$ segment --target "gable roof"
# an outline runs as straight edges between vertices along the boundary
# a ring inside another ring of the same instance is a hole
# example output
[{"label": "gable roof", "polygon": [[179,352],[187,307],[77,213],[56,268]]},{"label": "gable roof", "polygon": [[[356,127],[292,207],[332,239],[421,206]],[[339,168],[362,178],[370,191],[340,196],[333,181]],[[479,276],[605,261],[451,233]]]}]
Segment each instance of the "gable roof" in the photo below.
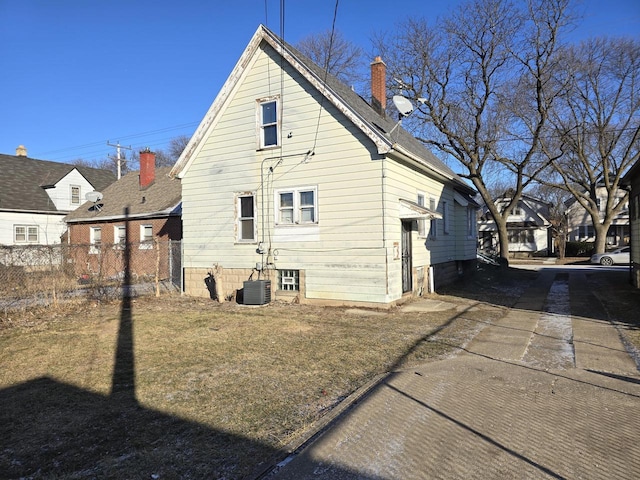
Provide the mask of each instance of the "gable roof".
[{"label": "gable roof", "polygon": [[0,154],[0,205],[0,210],[39,211],[46,212],[59,212],[46,191],[75,169],[97,190],[102,190],[115,181],[115,175],[107,170],[93,168],[35,159],[29,157]]},{"label": "gable roof", "polygon": [[155,181],[147,187],[142,189],[139,184],[139,172],[130,172],[101,192],[104,196],[97,204],[99,208],[94,207],[93,202],[86,202],[77,209],[69,214],[65,219],[67,223],[74,223],[119,220],[124,218],[124,207],[130,208],[128,218],[154,218],[180,214],[181,198],[181,183],[179,179],[169,177],[170,167],[155,168]]},{"label": "gable roof", "polygon": [[452,182],[455,187],[473,195],[476,191],[458,176],[446,165],[409,133],[389,118],[378,113],[361,97],[349,87],[332,75],[328,74],[311,60],[292,46],[282,40],[264,26],[260,25],[196,131],[171,171],[172,176],[182,176],[188,169],[200,144],[204,141],[208,130],[213,124],[222,107],[262,43],[266,42],[279,54],[374,143],[379,154],[405,159],[414,162],[444,181]]}]

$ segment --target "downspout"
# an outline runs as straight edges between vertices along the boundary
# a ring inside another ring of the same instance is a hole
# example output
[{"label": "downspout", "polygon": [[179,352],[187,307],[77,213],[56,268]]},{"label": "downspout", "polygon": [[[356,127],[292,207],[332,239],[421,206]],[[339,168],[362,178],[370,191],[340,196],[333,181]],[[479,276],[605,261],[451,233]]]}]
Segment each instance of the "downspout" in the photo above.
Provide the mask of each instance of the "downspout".
[{"label": "downspout", "polygon": [[389,254],[387,246],[386,229],[386,223],[385,219],[386,215],[385,203],[386,199],[386,155],[384,155],[382,159],[381,166],[381,170],[382,212],[382,238],[383,248],[385,255],[385,283],[386,295],[390,294],[389,293]]}]

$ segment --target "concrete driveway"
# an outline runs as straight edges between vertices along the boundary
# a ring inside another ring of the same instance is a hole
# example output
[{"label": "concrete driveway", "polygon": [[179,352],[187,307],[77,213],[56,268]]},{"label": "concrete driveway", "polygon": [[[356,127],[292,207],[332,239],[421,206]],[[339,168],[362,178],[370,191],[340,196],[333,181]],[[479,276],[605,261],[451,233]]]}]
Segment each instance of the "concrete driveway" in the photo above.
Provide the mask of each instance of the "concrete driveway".
[{"label": "concrete driveway", "polygon": [[626,350],[615,326],[609,322],[605,309],[593,294],[584,269],[542,268],[536,281],[505,316],[482,329],[465,348],[454,357],[390,374],[343,414],[308,446],[289,458],[267,476],[276,479],[546,479],[640,479],[640,376],[636,363]]}]

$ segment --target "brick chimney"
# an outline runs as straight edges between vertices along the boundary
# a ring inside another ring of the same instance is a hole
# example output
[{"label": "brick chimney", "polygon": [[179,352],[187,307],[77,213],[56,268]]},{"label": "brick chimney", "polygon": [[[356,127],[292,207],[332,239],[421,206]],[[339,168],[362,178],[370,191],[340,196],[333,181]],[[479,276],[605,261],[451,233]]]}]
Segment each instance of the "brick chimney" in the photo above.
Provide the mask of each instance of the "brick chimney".
[{"label": "brick chimney", "polygon": [[385,115],[386,105],[386,65],[382,60],[380,56],[376,56],[373,62],[370,64],[371,68],[371,96],[372,94],[371,103],[373,108],[381,115]]},{"label": "brick chimney", "polygon": [[16,149],[16,156],[28,157],[27,156],[27,150],[24,145],[19,145]]},{"label": "brick chimney", "polygon": [[155,153],[151,152],[148,147],[146,149],[140,152],[140,169],[139,178],[140,188],[142,189],[146,188],[154,182],[155,178]]}]

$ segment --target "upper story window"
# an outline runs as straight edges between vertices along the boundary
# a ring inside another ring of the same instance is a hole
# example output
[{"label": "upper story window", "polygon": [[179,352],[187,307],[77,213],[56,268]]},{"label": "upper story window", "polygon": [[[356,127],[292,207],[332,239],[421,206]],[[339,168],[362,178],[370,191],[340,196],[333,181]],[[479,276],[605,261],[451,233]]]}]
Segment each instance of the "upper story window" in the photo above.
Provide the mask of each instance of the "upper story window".
[{"label": "upper story window", "polygon": [[73,186],[73,184],[70,188],[71,192],[71,204],[75,205],[79,205],[80,204],[81,194],[81,187],[79,186]]},{"label": "upper story window", "polygon": [[259,138],[259,148],[266,148],[279,146],[280,117],[279,112],[279,102],[277,98],[272,97],[264,99],[257,100],[257,115]]},{"label": "upper story window", "polygon": [[38,227],[34,225],[15,225],[14,228],[14,239],[15,243],[38,243],[39,239],[38,232]]},{"label": "upper story window", "polygon": [[276,192],[277,214],[277,223],[282,225],[305,224],[313,224],[318,222],[317,215],[317,187],[305,187],[303,188],[281,190]]},{"label": "upper story window", "polygon": [[255,242],[257,237],[256,224],[257,226],[256,217],[255,195],[252,193],[248,193],[244,194],[237,194],[236,199],[236,229],[237,233],[236,238],[238,242]]},{"label": "upper story window", "polygon": [[522,210],[519,206],[514,206],[511,212],[511,215],[517,216],[521,216],[522,214]]}]

